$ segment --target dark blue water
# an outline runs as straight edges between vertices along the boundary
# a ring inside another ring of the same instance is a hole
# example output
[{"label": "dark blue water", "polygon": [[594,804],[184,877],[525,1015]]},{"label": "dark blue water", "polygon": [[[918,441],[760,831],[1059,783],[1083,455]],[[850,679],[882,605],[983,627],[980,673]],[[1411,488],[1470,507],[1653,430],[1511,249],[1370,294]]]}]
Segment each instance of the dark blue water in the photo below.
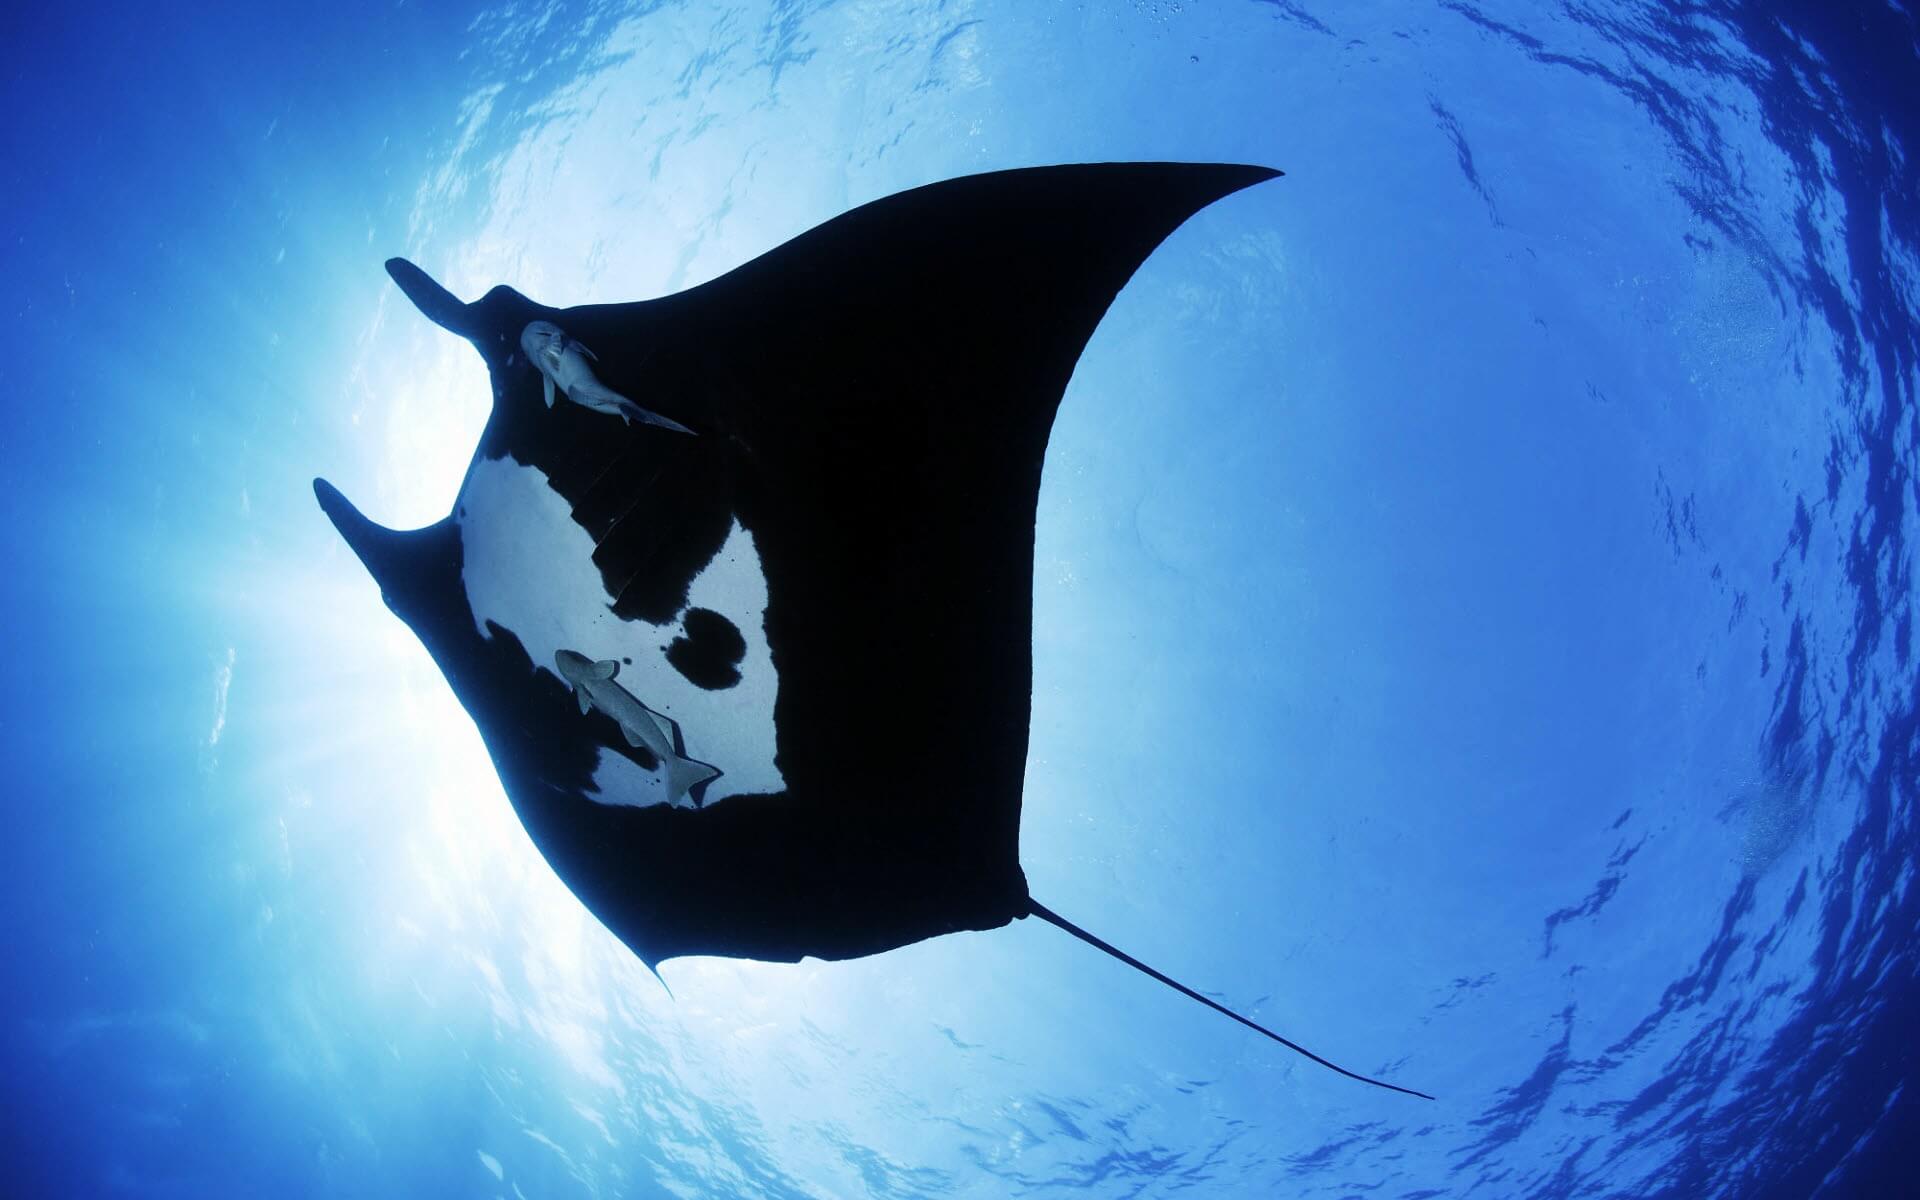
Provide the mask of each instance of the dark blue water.
[{"label": "dark blue water", "polygon": [[[11,633],[0,727],[8,765],[0,1051],[8,1195],[1525,1196],[1901,1196],[1916,1118],[1914,825],[1920,704],[1912,646],[1920,340],[1920,32],[1899,4],[927,3],[338,8],[278,13],[44,8],[9,18],[1,255],[10,355],[0,607]],[[1432,1104],[1357,1087],[1256,1039],[1031,921],[844,964],[666,963],[668,993],[568,896],[524,839],[467,720],[311,502],[319,473],[398,527],[444,515],[486,412],[480,364],[393,294],[379,263],[405,253],[466,297],[502,281],[553,304],[658,296],[705,280],[857,203],[928,181],[1005,166],[1106,159],[1242,160],[1289,173],[1196,217],[1135,276],[1082,359],[1050,448],[1036,546],[1035,706],[1021,855],[1037,896],[1111,940],[1344,1063],[1438,1093]]]}]

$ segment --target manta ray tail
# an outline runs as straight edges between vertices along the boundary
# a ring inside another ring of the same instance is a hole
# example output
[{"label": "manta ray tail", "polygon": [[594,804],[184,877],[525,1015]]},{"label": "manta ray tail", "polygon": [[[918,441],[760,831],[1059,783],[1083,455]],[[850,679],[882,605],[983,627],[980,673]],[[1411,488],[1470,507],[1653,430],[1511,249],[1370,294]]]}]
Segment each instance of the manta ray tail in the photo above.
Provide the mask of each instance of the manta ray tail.
[{"label": "manta ray tail", "polygon": [[1036,916],[1101,951],[1212,1009],[1219,1012],[1319,1064],[1347,1077],[1388,1090],[1431,1100],[1432,1095],[1375,1079],[1347,1070],[1167,976],[1060,916],[1036,901],[1029,900],[1029,915]]}]

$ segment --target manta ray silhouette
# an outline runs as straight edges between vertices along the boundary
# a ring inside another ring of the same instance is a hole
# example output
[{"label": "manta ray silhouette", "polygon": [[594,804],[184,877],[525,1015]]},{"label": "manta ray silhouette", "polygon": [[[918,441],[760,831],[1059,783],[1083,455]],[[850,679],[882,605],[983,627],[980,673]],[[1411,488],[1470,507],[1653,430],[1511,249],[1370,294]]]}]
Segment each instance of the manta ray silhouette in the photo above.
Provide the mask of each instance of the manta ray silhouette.
[{"label": "manta ray silhouette", "polygon": [[[1030,710],[1033,549],[1037,497],[1051,424],[1078,357],[1115,295],[1155,246],[1198,209],[1280,172],[1235,164],[1114,163],[1024,169],[952,179],[850,210],[711,282],[659,300],[553,309],[502,285],[465,304],[402,258],[386,263],[393,280],[428,318],[473,342],[490,371],[494,406],[451,515],[407,533],[374,525],[323,479],[314,482],[319,503],[380,586],[385,603],[420,637],[478,727],[514,808],[545,859],[589,909],[650,967],[679,955],[843,959],[1034,915],[1345,1076],[1420,1095],[1340,1068],[1121,952],[1031,899],[1017,853]],[[534,344],[563,345],[584,401],[550,404],[553,365],[528,362]]]}]

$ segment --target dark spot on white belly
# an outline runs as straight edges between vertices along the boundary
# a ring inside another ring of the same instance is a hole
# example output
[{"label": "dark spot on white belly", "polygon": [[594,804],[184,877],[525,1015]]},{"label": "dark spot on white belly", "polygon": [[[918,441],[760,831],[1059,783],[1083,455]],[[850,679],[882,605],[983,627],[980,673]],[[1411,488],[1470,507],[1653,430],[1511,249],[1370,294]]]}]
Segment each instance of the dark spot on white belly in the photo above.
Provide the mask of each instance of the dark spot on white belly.
[{"label": "dark spot on white belly", "polygon": [[667,660],[688,681],[704,689],[715,690],[733,687],[741,681],[739,666],[745,655],[746,643],[739,629],[724,615],[709,609],[696,607],[688,610],[683,618],[683,632],[666,649]]}]

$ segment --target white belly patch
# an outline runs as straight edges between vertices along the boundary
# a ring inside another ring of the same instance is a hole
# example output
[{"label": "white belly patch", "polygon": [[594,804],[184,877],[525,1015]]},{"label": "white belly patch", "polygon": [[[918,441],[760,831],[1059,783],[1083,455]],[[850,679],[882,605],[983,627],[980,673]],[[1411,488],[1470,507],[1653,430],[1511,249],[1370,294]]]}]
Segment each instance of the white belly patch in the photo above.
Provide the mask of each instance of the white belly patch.
[{"label": "white belly patch", "polygon": [[[506,458],[475,462],[455,508],[464,551],[463,582],[477,630],[487,637],[489,621],[515,634],[537,667],[560,679],[553,662],[559,649],[620,662],[619,682],[644,704],[678,722],[688,757],[718,767],[723,774],[705,788],[707,805],[733,795],[781,790],[785,784],[775,764],[774,708],[778,683],[764,629],[768,589],[752,536],[735,520],[722,547],[689,587],[689,609],[707,609],[728,619],[745,642],[737,684],[714,690],[695,685],[671,664],[665,650],[680,632],[680,618],[663,626],[615,616],[593,555],[595,543],[539,469]],[[600,803],[645,806],[667,802],[664,778],[603,746],[589,799]]]}]

